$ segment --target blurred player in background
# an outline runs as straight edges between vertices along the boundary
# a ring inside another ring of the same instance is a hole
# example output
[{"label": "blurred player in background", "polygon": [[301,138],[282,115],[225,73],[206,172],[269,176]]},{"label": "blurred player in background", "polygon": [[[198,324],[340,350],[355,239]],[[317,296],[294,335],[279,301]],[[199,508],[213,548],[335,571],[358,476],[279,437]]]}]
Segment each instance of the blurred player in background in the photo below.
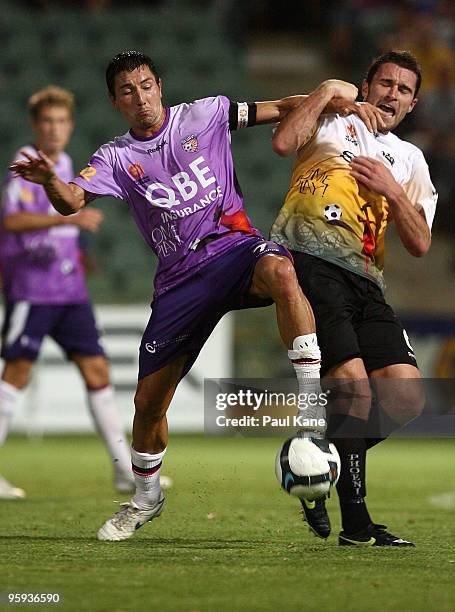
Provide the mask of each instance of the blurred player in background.
[{"label": "blurred player in background", "polygon": [[[409,542],[387,532],[385,526],[372,523],[365,502],[365,467],[367,450],[385,438],[378,427],[376,410],[372,410],[369,377],[379,403],[390,418],[386,434],[421,413],[424,401],[416,359],[405,330],[383,296],[384,233],[393,218],[402,243],[410,254],[420,258],[431,245],[431,230],[437,199],[423,154],[417,147],[398,138],[392,132],[416,104],[421,78],[420,69],[414,57],[406,52],[390,52],[377,59],[370,67],[361,88],[366,104],[354,103],[346,105],[346,112],[353,112],[352,116],[319,117],[329,96],[324,84],[280,123],[273,137],[273,149],[281,155],[297,154],[291,184],[282,209],[272,228],[271,238],[291,250],[300,284],[313,307],[322,357],[322,373],[331,379],[345,379],[329,420],[327,434],[337,446],[341,460],[341,474],[337,487],[342,517],[341,545],[412,546]],[[321,522],[330,525],[323,498],[314,503],[319,506]],[[371,114],[367,125],[354,115],[360,110]]]},{"label": "blurred player in background", "polygon": [[[230,145],[231,131],[257,124],[275,122],[299,102],[299,97],[264,103],[236,103],[221,95],[169,108],[162,105],[161,80],[150,58],[135,50],[117,55],[108,66],[106,77],[111,102],[122,114],[130,128],[127,133],[102,146],[92,157],[88,166],[69,185],[56,177],[51,159],[40,153],[28,156],[28,162],[17,162],[11,167],[18,175],[43,185],[56,210],[69,215],[80,210],[95,197],[109,195],[126,200],[143,236],[159,259],[152,314],[142,339],[133,428],[132,460],[137,489],[135,497],[101,527],[97,538],[104,540],[122,540],[131,536],[137,528],[161,514],[164,502],[159,481],[159,473],[168,442],[166,413],[179,381],[190,369],[203,345],[222,316],[232,310],[275,303],[279,329],[300,382],[319,377],[320,352],[317,343],[312,312],[299,287],[287,249],[265,240],[251,225],[243,207],[243,199],[235,174]],[[334,80],[328,87],[328,100],[339,95],[353,101],[358,93],[355,86]]]},{"label": "blurred player in background", "polygon": [[[57,213],[50,203],[43,187],[15,177],[10,172],[3,189],[0,231],[0,261],[6,310],[2,334],[2,357],[5,362],[0,382],[0,445],[5,441],[10,420],[22,391],[29,382],[34,362],[38,357],[42,342],[46,336],[52,337],[78,368],[86,386],[88,403],[93,419],[110,455],[114,472],[114,485],[120,493],[135,490],[127,444],[116,405],[106,357],[101,346],[93,312],[87,292],[79,245],[79,229],[95,232],[103,218],[102,212],[94,209],[82,211],[69,218]],[[31,95],[29,106],[35,143],[20,149],[23,158],[41,151],[52,160],[54,172],[63,180],[69,180],[73,175],[72,161],[64,151],[73,130],[73,94],[52,85]],[[0,498],[15,499],[25,497],[25,492],[0,476]]]}]

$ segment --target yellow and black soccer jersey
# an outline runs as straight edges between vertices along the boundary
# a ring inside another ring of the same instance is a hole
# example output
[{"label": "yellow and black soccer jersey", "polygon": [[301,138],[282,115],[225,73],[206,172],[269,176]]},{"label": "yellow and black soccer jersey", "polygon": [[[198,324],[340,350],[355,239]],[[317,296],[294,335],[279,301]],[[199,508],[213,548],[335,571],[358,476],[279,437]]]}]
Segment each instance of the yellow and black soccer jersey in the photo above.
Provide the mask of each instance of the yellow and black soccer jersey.
[{"label": "yellow and black soccer jersey", "polygon": [[284,204],[271,230],[271,239],[291,249],[304,252],[324,259],[373,280],[383,289],[384,241],[385,230],[391,217],[388,203],[384,197],[370,191],[350,175],[350,160],[359,155],[366,156],[382,161],[391,172],[417,210],[423,209],[427,223],[431,230],[437,199],[437,194],[431,182],[428,167],[421,151],[415,146],[400,139],[392,133],[373,135],[355,114],[347,117],[333,116],[321,118],[317,130],[312,138],[297,154],[290,185]]}]

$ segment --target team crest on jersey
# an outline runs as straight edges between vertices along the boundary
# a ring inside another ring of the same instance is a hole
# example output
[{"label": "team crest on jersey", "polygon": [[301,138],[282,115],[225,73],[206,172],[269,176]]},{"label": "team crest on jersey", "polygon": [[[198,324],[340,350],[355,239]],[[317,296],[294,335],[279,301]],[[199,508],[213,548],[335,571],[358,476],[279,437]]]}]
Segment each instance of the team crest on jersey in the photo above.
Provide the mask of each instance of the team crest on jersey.
[{"label": "team crest on jersey", "polygon": [[359,143],[357,138],[357,133],[354,125],[349,123],[346,127],[346,131],[347,133],[345,137],[346,140],[358,146]]},{"label": "team crest on jersey", "polygon": [[195,135],[191,135],[184,138],[181,143],[183,150],[187,152],[192,153],[196,152],[198,148],[198,141]]}]

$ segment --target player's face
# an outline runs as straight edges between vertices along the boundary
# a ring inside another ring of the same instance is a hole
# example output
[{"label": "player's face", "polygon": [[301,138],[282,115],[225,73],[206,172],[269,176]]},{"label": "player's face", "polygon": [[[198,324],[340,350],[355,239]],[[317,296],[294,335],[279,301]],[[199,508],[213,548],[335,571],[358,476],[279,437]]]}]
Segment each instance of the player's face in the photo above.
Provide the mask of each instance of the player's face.
[{"label": "player's face", "polygon": [[40,111],[38,118],[32,121],[32,127],[35,133],[36,146],[48,155],[57,155],[64,150],[71,136],[74,126],[73,120],[70,110],[63,106],[45,106]]},{"label": "player's face", "polygon": [[416,74],[410,70],[401,67],[393,63],[387,63],[380,65],[369,86],[365,79],[362,85],[362,92],[364,100],[384,111],[385,115],[384,119],[387,127],[387,131],[393,130],[414,107],[417,101],[414,94],[416,88],[417,78]]},{"label": "player's face", "polygon": [[157,82],[155,76],[148,66],[144,65],[130,72],[124,70],[115,76],[115,98],[111,98],[113,104],[122,114],[132,129],[140,136],[147,136],[160,128],[164,119],[164,112],[162,101],[161,81]]}]

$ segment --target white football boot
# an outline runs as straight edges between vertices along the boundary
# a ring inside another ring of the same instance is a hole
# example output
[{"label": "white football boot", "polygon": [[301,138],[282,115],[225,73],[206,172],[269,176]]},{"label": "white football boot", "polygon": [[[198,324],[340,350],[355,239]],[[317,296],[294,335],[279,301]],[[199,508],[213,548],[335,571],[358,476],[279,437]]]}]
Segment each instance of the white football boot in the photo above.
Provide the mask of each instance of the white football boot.
[{"label": "white football boot", "polygon": [[127,539],[133,535],[135,531],[147,522],[159,517],[163,509],[165,499],[163,496],[154,508],[147,510],[142,510],[132,501],[120,505],[123,507],[109,519],[104,524],[99,530],[97,534],[97,539],[105,541],[119,541]]},{"label": "white football boot", "polygon": [[0,475],[0,499],[5,499],[12,500],[23,499],[27,496],[24,490],[18,487],[13,486],[12,484],[8,482],[5,478]]}]

